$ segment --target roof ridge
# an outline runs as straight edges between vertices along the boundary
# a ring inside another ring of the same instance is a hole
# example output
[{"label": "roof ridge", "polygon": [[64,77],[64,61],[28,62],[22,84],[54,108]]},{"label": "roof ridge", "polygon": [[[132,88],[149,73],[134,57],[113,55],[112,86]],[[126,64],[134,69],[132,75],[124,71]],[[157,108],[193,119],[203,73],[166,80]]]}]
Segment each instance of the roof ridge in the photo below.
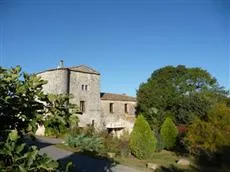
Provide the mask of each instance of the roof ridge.
[{"label": "roof ridge", "polygon": [[110,100],[125,101],[136,101],[136,97],[131,96],[122,94],[113,93],[109,93],[101,92],[100,95],[101,99],[104,100]]},{"label": "roof ridge", "polygon": [[41,71],[35,74],[39,74],[45,72],[59,70],[69,70],[79,72],[85,73],[94,74],[100,75],[100,73],[92,68],[93,67],[90,67],[86,65],[82,65],[84,64],[76,66],[68,67],[64,67],[66,66],[59,68],[53,68]]},{"label": "roof ridge", "polygon": [[91,72],[99,74],[99,72],[94,69],[93,68],[88,66],[88,65],[81,64],[81,65],[69,67],[67,68],[72,69],[77,69],[81,70],[82,68],[90,71],[87,72],[91,71]]},{"label": "roof ridge", "polygon": [[115,93],[107,92],[100,92],[103,94],[109,94],[118,95],[131,97],[135,97],[136,96],[131,96],[124,93],[123,94],[119,93]]}]

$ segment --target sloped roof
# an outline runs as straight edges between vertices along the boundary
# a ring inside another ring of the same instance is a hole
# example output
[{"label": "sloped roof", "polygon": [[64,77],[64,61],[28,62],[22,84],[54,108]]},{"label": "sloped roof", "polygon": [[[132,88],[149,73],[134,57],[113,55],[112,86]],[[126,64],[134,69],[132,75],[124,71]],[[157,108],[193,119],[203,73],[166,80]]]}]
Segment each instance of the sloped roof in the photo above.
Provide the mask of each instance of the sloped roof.
[{"label": "sloped roof", "polygon": [[63,70],[67,70],[79,72],[85,73],[94,74],[100,75],[100,73],[93,69],[85,65],[79,65],[81,66],[67,67],[55,68],[42,71],[37,73],[38,74],[43,73],[48,71]]},{"label": "sloped roof", "polygon": [[136,102],[136,98],[134,97],[129,96],[122,94],[107,93],[103,93],[103,91],[100,96],[101,98],[101,100],[106,100],[121,101],[131,101]]},{"label": "sloped roof", "polygon": [[81,65],[79,66],[73,67],[69,67],[70,70],[79,72],[88,73],[96,74],[100,74],[100,73],[93,69],[85,65]]}]

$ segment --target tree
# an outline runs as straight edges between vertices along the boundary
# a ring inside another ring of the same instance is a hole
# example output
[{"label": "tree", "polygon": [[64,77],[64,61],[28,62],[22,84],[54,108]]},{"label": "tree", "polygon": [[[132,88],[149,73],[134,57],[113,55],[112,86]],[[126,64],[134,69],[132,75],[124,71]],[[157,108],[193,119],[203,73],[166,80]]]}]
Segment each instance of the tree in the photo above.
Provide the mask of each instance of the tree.
[{"label": "tree", "polygon": [[44,106],[43,102],[47,100],[47,96],[42,92],[42,85],[46,83],[45,81],[35,75],[30,75],[21,72],[21,68],[19,66],[9,69],[5,69],[0,66],[0,129],[1,131],[5,130],[9,130],[16,129],[20,132],[25,132],[30,125],[35,132],[37,126],[37,122],[44,112]]},{"label": "tree", "polygon": [[224,104],[215,104],[208,112],[208,116],[207,120],[196,119],[194,123],[189,126],[188,131],[186,138],[187,144],[189,148],[190,152],[195,153],[206,152],[207,154],[212,153],[225,146],[230,146],[230,141],[229,137],[230,129],[230,108],[228,107]]},{"label": "tree", "polygon": [[26,73],[21,71],[21,69],[18,65],[17,67],[8,69],[0,68],[0,131],[4,131],[8,130],[17,129],[18,133],[28,132],[28,129],[32,129],[33,132],[35,132],[37,128],[37,124],[44,122],[50,124],[49,126],[57,127],[59,132],[61,131],[60,127],[67,128],[77,125],[78,119],[76,115],[72,115],[77,112],[77,107],[69,102],[70,96],[68,95],[50,95],[43,93],[42,86],[47,83],[39,77],[35,75],[30,75]]},{"label": "tree", "polygon": [[[50,102],[48,95],[43,93],[42,86],[47,82],[34,75],[28,75],[27,73],[21,72],[21,68],[18,66],[14,68],[7,69],[0,67],[0,131],[1,135],[0,150],[0,171],[56,171],[58,166],[57,162],[52,160],[46,155],[40,155],[38,149],[34,146],[31,147],[21,142],[21,137],[23,133],[27,132],[30,127],[34,133],[37,128],[37,123],[38,123],[45,119],[45,113],[61,112],[62,116],[57,116],[60,118],[68,117],[69,121],[71,116],[70,109],[70,105],[67,98],[62,99],[58,96]],[[59,101],[58,106],[54,105],[54,103]],[[70,165],[67,165],[66,172]]]},{"label": "tree", "polygon": [[[183,65],[179,65],[175,67],[171,66],[167,66],[159,69],[153,72],[151,76],[146,83],[142,83],[139,88],[137,92],[137,101],[138,103],[137,108],[138,112],[141,112],[146,118],[151,125],[151,114],[148,113],[151,108],[156,108],[162,115],[166,114],[163,112],[171,112],[175,118],[175,122],[178,124],[188,124],[192,122],[196,116],[200,116],[205,115],[207,110],[211,103],[208,99],[208,94],[214,94],[219,96],[211,96],[214,97],[219,97],[228,95],[223,88],[219,87],[217,80],[208,73],[207,71],[200,68],[187,68]],[[163,119],[166,117],[162,117]]]},{"label": "tree", "polygon": [[68,95],[59,95],[49,94],[48,97],[48,102],[46,102],[47,112],[49,112],[44,119],[45,123],[45,127],[46,135],[48,135],[57,136],[66,132],[67,132],[67,129],[74,128],[76,128],[78,124],[78,118],[76,114],[79,111],[76,105],[69,102],[69,101],[71,97]]},{"label": "tree", "polygon": [[160,134],[163,141],[164,147],[167,149],[173,148],[175,145],[178,134],[178,131],[175,125],[170,117],[167,117],[161,127]]},{"label": "tree", "polygon": [[131,134],[129,145],[131,151],[133,155],[140,159],[146,159],[151,158],[154,153],[156,149],[157,140],[156,139],[153,132],[151,130],[150,126],[142,115],[139,115],[136,120],[135,123],[133,130]]}]

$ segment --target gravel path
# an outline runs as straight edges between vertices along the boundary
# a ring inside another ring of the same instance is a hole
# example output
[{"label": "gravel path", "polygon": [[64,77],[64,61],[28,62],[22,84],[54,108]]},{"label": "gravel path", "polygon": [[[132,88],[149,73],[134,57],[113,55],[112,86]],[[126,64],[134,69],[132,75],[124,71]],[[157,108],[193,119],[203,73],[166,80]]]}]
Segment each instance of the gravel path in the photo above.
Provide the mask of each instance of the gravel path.
[{"label": "gravel path", "polygon": [[106,160],[98,159],[83,155],[74,153],[63,149],[58,148],[53,145],[60,143],[64,142],[63,141],[62,139],[58,139],[43,137],[37,137],[37,141],[33,141],[29,140],[29,144],[33,144],[38,146],[40,148],[40,152],[48,154],[50,157],[63,163],[65,163],[69,161],[72,161],[74,165],[74,170],[72,171],[85,172],[141,172],[136,169],[131,168],[123,165],[116,164],[110,161]]}]

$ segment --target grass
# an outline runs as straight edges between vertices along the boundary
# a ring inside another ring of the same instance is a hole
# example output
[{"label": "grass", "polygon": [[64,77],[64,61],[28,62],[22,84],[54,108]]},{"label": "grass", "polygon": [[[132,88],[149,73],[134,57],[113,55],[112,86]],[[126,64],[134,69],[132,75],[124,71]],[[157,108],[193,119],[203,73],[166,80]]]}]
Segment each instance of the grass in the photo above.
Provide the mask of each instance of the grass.
[{"label": "grass", "polygon": [[[160,166],[167,168],[173,165],[174,166],[178,168],[186,168],[184,167],[180,166],[176,164],[176,162],[179,158],[175,153],[168,151],[164,151],[163,149],[163,151],[155,153],[153,158],[149,160],[140,160],[136,158],[131,156],[129,157],[119,157],[119,156],[114,158],[115,160],[121,164],[134,167],[133,166],[142,168],[146,168],[146,164],[148,163],[152,163],[157,164]],[[185,167],[187,168],[189,167]]]},{"label": "grass", "polygon": [[[125,157],[119,156],[117,156],[112,159],[108,158],[106,155],[102,155],[89,152],[81,152],[75,148],[72,148],[67,146],[63,144],[57,144],[56,147],[70,151],[75,153],[84,155],[99,159],[102,159],[111,160],[116,163],[131,167],[141,171],[150,172],[151,170],[146,168],[146,164],[148,163],[152,163],[157,164],[160,166],[160,172],[198,172],[196,171],[205,172],[230,172],[230,170],[225,168],[226,169],[220,169],[215,167],[203,166],[199,166],[201,167],[192,164],[192,166],[182,166],[177,164],[176,162],[180,157],[176,155],[176,153],[164,150],[160,152],[156,152],[151,160],[140,160],[132,156]],[[192,162],[192,158],[189,158],[191,162]]]},{"label": "grass", "polygon": [[[160,152],[156,152],[151,160],[140,160],[132,156],[125,157],[119,156],[115,156],[112,160],[117,163],[120,164],[134,168],[138,169],[142,171],[150,171],[150,170],[146,168],[146,164],[149,163],[153,163],[158,164],[158,165],[163,167],[168,168],[173,165],[174,166],[177,168],[182,169],[186,168],[176,164],[176,162],[179,158],[175,153],[168,151],[162,151]],[[76,153],[81,154],[95,158],[103,159],[107,159],[111,160],[108,156],[100,154],[97,154],[89,152],[81,152],[77,149],[76,148],[72,148],[63,144],[57,144],[56,147],[70,151]]]}]

